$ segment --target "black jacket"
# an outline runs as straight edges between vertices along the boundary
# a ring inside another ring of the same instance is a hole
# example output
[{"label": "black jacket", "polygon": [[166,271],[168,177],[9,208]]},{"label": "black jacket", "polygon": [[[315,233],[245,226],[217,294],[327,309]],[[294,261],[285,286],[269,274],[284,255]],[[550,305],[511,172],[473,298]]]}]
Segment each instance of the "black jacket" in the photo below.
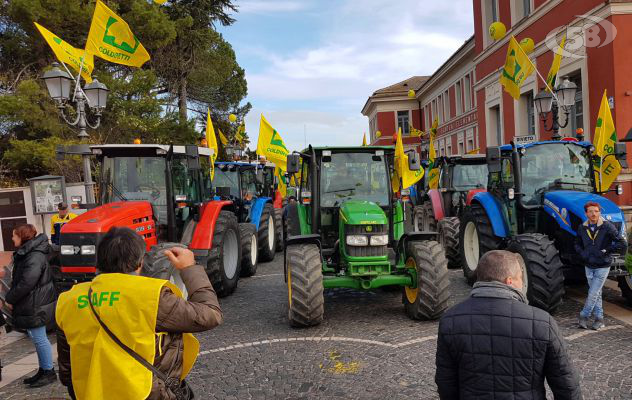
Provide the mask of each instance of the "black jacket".
[{"label": "black jacket", "polygon": [[577,233],[574,246],[577,253],[581,258],[583,263],[590,268],[602,268],[609,267],[612,262],[612,253],[625,254],[627,248],[627,244],[612,222],[607,221],[600,217],[594,232],[590,231],[587,221],[578,227]]},{"label": "black jacket", "polygon": [[17,328],[28,329],[51,324],[54,319],[54,312],[56,304],[56,292],[47,259],[50,250],[47,235],[41,234],[21,245],[13,255],[13,261],[14,267],[11,288],[6,296],[6,301],[13,306],[12,317],[13,323]]},{"label": "black jacket", "polygon": [[544,380],[546,379],[556,399],[581,399],[578,376],[571,364],[564,341],[553,318],[546,312],[512,298],[510,288],[498,289],[499,295],[484,295],[488,297],[471,297],[448,310],[441,319],[439,327],[436,360],[436,374],[435,379],[441,399],[513,400],[546,399]]}]

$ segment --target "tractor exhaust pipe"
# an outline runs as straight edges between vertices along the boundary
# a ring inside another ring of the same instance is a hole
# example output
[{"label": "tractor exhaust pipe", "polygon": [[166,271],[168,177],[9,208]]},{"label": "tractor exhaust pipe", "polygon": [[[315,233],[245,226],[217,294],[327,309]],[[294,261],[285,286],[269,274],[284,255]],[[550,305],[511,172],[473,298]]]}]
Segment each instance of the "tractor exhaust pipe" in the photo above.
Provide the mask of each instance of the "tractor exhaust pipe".
[{"label": "tractor exhaust pipe", "polygon": [[514,189],[517,203],[519,207],[525,210],[534,210],[542,208],[540,205],[527,205],[523,203],[522,182],[521,155],[518,151],[516,144],[512,141],[510,143],[512,147],[512,159],[514,178]]},{"label": "tractor exhaust pipe", "polygon": [[311,215],[311,230],[312,234],[319,234],[319,228],[320,220],[319,215],[320,197],[319,192],[320,194],[320,183],[318,179],[318,166],[316,160],[315,152],[312,146],[309,144],[310,162],[310,179],[312,183]]}]

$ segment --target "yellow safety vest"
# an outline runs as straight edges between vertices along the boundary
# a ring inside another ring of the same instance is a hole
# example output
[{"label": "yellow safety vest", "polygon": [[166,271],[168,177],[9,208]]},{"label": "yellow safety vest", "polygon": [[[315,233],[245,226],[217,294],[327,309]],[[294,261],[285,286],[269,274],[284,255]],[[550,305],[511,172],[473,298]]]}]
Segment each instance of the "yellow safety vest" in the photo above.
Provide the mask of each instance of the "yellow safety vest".
[{"label": "yellow safety vest", "polygon": [[[166,280],[116,273],[99,274],[93,281],[75,285],[71,290],[60,295],[57,303],[56,318],[57,324],[64,332],[70,347],[72,379],[74,390],[78,399],[146,399],[150,393],[152,385],[152,373],[118,346],[103,329],[92,313],[88,300],[88,289],[92,287],[93,296],[92,303],[100,318],[121,341],[153,365],[156,348],[156,336],[161,334],[155,332],[160,292],[163,286],[167,285],[177,296],[182,296],[179,289]],[[199,342],[191,333],[183,333],[184,351],[181,379],[185,378],[194,365],[199,349]]]}]

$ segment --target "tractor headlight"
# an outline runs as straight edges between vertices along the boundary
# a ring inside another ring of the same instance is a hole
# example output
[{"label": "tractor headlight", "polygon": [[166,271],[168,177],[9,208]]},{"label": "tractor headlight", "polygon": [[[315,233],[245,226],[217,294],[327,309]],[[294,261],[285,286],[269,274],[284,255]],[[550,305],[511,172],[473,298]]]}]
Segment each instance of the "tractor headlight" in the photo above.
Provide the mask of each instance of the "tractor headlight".
[{"label": "tractor headlight", "polygon": [[373,246],[383,246],[388,245],[388,235],[375,235],[370,237],[370,245]]},{"label": "tractor headlight", "polygon": [[74,246],[72,245],[61,245],[60,247],[60,251],[61,255],[74,255]]},{"label": "tractor headlight", "polygon": [[368,246],[368,241],[369,243],[368,237],[363,235],[350,235],[346,237],[346,244],[350,246]]},{"label": "tractor headlight", "polygon": [[84,255],[93,255],[96,253],[96,249],[95,245],[82,245],[81,248],[81,254]]}]

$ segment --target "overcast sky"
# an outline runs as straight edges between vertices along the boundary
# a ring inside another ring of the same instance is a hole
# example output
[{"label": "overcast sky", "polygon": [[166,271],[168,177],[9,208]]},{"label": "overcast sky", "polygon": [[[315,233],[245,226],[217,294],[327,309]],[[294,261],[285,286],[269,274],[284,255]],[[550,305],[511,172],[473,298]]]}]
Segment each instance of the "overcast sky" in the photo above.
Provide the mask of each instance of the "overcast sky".
[{"label": "overcast sky", "polygon": [[433,0],[236,0],[240,11],[235,15],[236,23],[219,29],[236,50],[238,62],[245,69],[248,86],[248,98],[254,107],[245,119],[252,149],[255,149],[261,112],[282,136],[290,150],[301,150],[305,141],[314,145],[361,145],[363,132],[368,131],[368,119],[361,115],[362,106],[373,91],[416,75],[431,75],[473,32],[472,0],[454,0],[437,2]]}]

